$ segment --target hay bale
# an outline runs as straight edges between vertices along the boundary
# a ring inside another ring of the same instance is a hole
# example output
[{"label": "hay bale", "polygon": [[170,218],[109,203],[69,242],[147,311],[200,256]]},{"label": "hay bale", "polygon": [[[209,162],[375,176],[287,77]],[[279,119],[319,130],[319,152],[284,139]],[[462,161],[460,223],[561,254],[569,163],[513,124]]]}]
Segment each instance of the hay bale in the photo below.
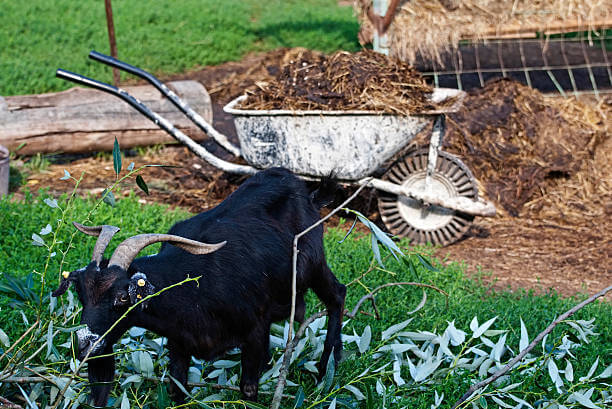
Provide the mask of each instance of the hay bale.
[{"label": "hay bale", "polygon": [[[478,40],[539,32],[588,31],[612,26],[612,0],[517,0],[513,1],[495,0],[462,0],[454,2],[453,7],[448,7],[443,0],[413,0],[402,3],[389,29],[392,55],[410,63],[415,63],[418,54],[426,60],[441,62],[441,54],[457,48],[460,40]],[[364,32],[372,29],[365,9],[371,2],[367,0],[360,0],[355,3],[360,20],[365,27]]]}]

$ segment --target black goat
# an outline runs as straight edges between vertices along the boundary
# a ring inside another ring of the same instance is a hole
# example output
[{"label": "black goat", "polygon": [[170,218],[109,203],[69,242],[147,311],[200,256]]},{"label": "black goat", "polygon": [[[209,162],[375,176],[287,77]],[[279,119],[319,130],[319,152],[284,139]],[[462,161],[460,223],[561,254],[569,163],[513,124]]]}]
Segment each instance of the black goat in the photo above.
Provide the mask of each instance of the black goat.
[{"label": "black goat", "polygon": [[[274,168],[260,172],[244,183],[217,207],[174,225],[167,234],[142,234],[127,239],[118,246],[109,261],[102,260],[104,251],[112,237],[119,229],[112,226],[89,227],[74,223],[84,233],[98,237],[91,264],[65,275],[54,296],[62,295],[73,282],[84,310],[80,321],[88,327],[77,331],[80,360],[88,353],[95,358],[88,361],[93,405],[106,406],[111,386],[99,383],[112,381],[114,376],[114,360],[112,356],[97,357],[112,352],[112,345],[132,326],[143,327],[167,338],[170,357],[169,369],[172,376],[185,385],[191,356],[209,360],[234,347],[240,347],[242,352],[242,376],[239,389],[247,399],[256,400],[260,373],[269,359],[269,335],[271,323],[290,316],[292,264],[292,244],[294,236],[319,220],[319,210],[331,197],[336,188],[333,182],[324,183],[312,193],[303,181],[284,169]],[[297,321],[304,320],[304,294],[310,287],[324,303],[329,313],[328,331],[319,367],[320,376],[324,375],[330,352],[334,350],[335,362],[339,360],[342,347],[340,333],[346,288],[336,278],[326,263],[322,240],[323,230],[321,225],[300,239],[297,278]],[[189,282],[166,291],[135,308],[104,337],[99,339],[129,307],[148,295],[188,278],[200,276],[199,283]],[[134,259],[148,244],[164,241],[159,254]],[[178,387],[170,383],[170,391],[175,400],[181,401],[184,397]]]}]

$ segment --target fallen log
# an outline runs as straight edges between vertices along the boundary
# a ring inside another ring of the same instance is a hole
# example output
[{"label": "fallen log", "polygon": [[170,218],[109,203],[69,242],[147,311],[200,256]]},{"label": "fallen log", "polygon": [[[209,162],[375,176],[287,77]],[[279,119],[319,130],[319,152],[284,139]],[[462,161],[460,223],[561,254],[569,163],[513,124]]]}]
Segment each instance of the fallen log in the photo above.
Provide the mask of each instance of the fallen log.
[{"label": "fallen log", "polygon": [[[23,144],[18,153],[25,154],[62,152],[70,153],[112,150],[115,136],[123,148],[150,145],[161,143],[175,143],[175,140],[127,104],[108,94],[91,89],[76,87],[62,92],[36,95],[15,96],[0,98],[0,143],[13,151]],[[151,85],[123,87],[125,90],[174,124],[183,132],[191,136],[195,140],[204,140],[206,135]],[[210,96],[200,83],[193,81],[175,81],[167,85],[208,122],[212,123],[212,108]]]}]

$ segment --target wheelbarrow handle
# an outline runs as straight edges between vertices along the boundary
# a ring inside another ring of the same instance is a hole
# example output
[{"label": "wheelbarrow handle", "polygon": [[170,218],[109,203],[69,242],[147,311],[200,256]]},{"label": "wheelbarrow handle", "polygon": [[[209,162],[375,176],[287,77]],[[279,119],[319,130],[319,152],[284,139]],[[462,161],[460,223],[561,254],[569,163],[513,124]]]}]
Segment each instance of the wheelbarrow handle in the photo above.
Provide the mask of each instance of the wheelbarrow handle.
[{"label": "wheelbarrow handle", "polygon": [[56,69],[56,77],[62,79],[70,81],[78,84],[83,85],[97,89],[114,95],[119,96],[119,92],[118,88],[112,85],[102,82],[68,71],[61,69]]},{"label": "wheelbarrow handle", "polygon": [[57,69],[56,73],[56,77],[67,80],[82,85],[88,86],[105,92],[113,95],[123,100],[149,119],[159,125],[156,117],[158,116],[145,105],[137,99],[125,91],[112,85],[89,78],[85,76],[61,69]]},{"label": "wheelbarrow handle", "polygon": [[217,157],[198,144],[178,129],[169,121],[148,108],[147,106],[124,90],[103,82],[98,81],[78,74],[61,69],[57,69],[56,73],[56,77],[100,90],[113,95],[121,99],[127,103],[173,137],[179,142],[185,145],[195,154],[212,165],[222,170],[233,173],[253,175],[258,170],[250,166],[240,165],[225,161]]},{"label": "wheelbarrow handle", "polygon": [[196,112],[183,100],[153,75],[146,71],[119,60],[111,56],[105,55],[93,50],[89,53],[89,57],[94,60],[130,73],[146,80],[173,103],[182,112],[203,131],[209,135],[225,149],[236,156],[240,156],[240,149],[231,143],[226,136],[220,133],[216,130],[201,116]]},{"label": "wheelbarrow handle", "polygon": [[98,52],[93,49],[89,54],[89,58],[102,63],[140,77],[148,81],[163,93],[160,88],[162,84],[156,77],[146,71],[131,65],[115,58]]}]

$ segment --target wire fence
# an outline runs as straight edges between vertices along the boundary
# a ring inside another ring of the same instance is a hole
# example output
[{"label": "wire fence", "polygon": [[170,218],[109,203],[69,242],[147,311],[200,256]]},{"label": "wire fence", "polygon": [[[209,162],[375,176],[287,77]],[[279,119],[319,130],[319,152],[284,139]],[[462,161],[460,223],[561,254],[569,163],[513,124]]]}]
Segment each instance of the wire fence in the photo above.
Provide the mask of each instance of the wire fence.
[{"label": "wire fence", "polygon": [[442,55],[441,61],[428,60],[420,56],[415,65],[425,76],[430,78],[435,86],[456,88],[466,90],[484,86],[486,81],[501,77],[510,78],[546,93],[556,93],[565,96],[587,94],[593,94],[599,99],[603,94],[612,94],[612,55],[612,29],[602,29],[601,30],[577,32],[566,34],[556,34],[540,35],[527,33],[513,38],[495,39],[473,42],[463,42],[455,49]]}]

